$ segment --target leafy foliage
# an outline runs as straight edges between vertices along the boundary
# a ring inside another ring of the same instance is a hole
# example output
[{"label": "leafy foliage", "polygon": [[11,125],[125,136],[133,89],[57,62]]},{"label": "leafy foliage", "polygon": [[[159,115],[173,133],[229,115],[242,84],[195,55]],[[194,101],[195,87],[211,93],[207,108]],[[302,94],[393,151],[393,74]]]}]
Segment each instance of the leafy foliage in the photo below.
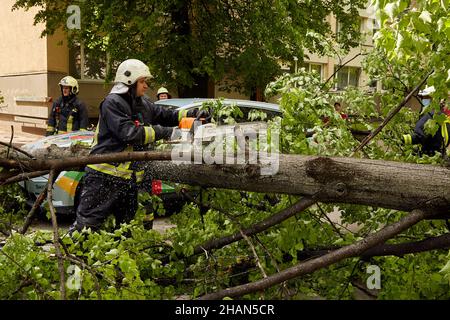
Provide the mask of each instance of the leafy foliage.
[{"label": "leafy foliage", "polygon": [[[378,11],[378,17],[382,26],[375,36],[375,43],[378,49],[372,53],[372,58],[367,65],[368,70],[373,74],[375,79],[380,77],[383,73],[389,76],[383,76],[383,85],[394,92],[400,93],[409,91],[429,72],[433,71],[426,84],[428,86],[433,86],[436,90],[432,95],[433,99],[430,107],[422,112],[434,110],[439,111],[439,100],[448,98],[450,86],[450,50],[449,46],[450,36],[450,20],[449,15],[450,5],[449,1],[381,1],[374,1]],[[444,119],[434,118],[437,123],[442,124]],[[431,122],[429,126],[434,127],[432,131],[438,128]]]},{"label": "leafy foliage", "polygon": [[[74,43],[84,43],[86,49],[95,61],[108,52],[110,68],[127,58],[137,58],[148,63],[157,83],[165,83],[170,85],[191,87],[203,77],[219,80],[223,79],[223,86],[228,88],[233,87],[247,91],[257,87],[262,88],[280,72],[279,62],[291,62],[294,56],[302,58],[307,50],[312,53],[324,54],[331,42],[335,42],[327,17],[331,12],[336,16],[343,29],[350,36],[338,38],[338,43],[346,50],[356,45],[359,38],[358,9],[364,7],[366,1],[361,0],[333,1],[256,1],[244,2],[235,0],[231,1],[166,1],[142,0],[127,2],[98,0],[86,2],[38,0],[16,0],[14,9],[39,7],[35,22],[45,22],[46,28],[43,34],[51,34],[60,27],[65,29]],[[66,22],[70,15],[66,13],[67,6],[77,4],[81,10],[81,30],[67,30]]]},{"label": "leafy foliage", "polygon": [[[317,204],[260,234],[207,253],[192,256],[196,247],[212,239],[233,234],[292,205],[298,198],[289,196],[214,189],[202,190],[201,200],[203,206],[190,202],[170,219],[177,226],[164,234],[144,229],[145,207],[140,205],[136,218],[129,224],[108,228],[96,233],[85,231],[70,238],[61,234],[65,252],[65,267],[68,274],[68,299],[171,299],[178,296],[193,297],[263,278],[261,267],[269,276],[308,258],[311,252],[350,244],[404,217],[408,213],[381,208],[343,204]],[[448,80],[443,76],[448,60],[448,1],[416,1],[417,7],[409,9],[410,1],[380,1],[378,3],[382,25],[377,37],[378,50],[368,58],[365,67],[374,79],[382,81],[385,90],[372,97],[352,87],[338,94],[331,91],[332,83],[323,83],[317,74],[300,69],[298,73],[281,76],[267,86],[266,95],[278,96],[283,113],[281,146],[284,153],[335,156],[349,156],[360,141],[354,130],[373,130],[419,81],[431,67],[436,70],[427,83],[436,87],[435,101],[447,90]],[[288,45],[284,37],[264,37],[273,33],[265,28],[244,28],[263,23],[277,32],[287,27],[286,39],[304,39],[308,48],[325,49],[317,39],[294,23],[306,14],[320,14],[321,10],[297,11],[308,6],[326,6],[321,1],[300,4],[298,9],[290,2],[252,2],[265,10],[257,11],[240,7],[238,0],[227,11],[198,9],[196,26],[221,30],[230,41],[225,41],[216,33],[215,41],[209,41],[210,32],[193,40],[174,31],[186,26],[175,24],[167,27],[185,8],[178,2],[157,3],[140,1],[135,2],[136,8],[127,4],[113,20],[111,16],[120,5],[113,1],[109,7],[93,0],[90,10],[96,10],[98,21],[87,21],[89,26],[100,25],[98,32],[110,32],[106,38],[115,44],[120,34],[139,29],[142,33],[128,48],[119,40],[115,48],[108,48],[115,58],[143,43],[159,49],[137,52],[153,61],[161,80],[168,75],[165,65],[178,72],[167,77],[188,85],[193,60],[198,67],[195,72],[217,75],[232,67],[247,73],[247,79],[256,79],[258,71],[253,62],[266,74],[271,74],[271,65],[264,59],[279,51],[278,58],[300,53],[303,47],[291,47],[282,51],[277,45]],[[352,299],[358,282],[366,282],[368,265],[377,265],[381,271],[381,288],[376,293],[379,299],[449,299],[450,271],[449,257],[445,249],[399,256],[348,259],[321,270],[270,288],[263,293],[247,294],[245,299],[308,299],[313,298]],[[59,297],[59,274],[49,232],[36,232],[23,236],[14,233],[0,250],[0,297],[8,299],[50,299]],[[414,149],[403,145],[401,136],[411,130],[419,115],[405,107],[362,152],[354,156],[419,163],[440,164],[440,155],[419,157]],[[444,221],[427,221],[419,223],[388,242],[394,244],[420,240],[449,232]],[[215,121],[222,117],[231,123],[242,114],[234,106],[224,107],[220,101],[203,107],[212,109]],[[61,17],[46,16],[51,12],[58,12],[65,3],[59,2],[40,12],[37,18],[46,20],[50,29],[59,25]],[[3,204],[1,217],[10,214],[12,209],[4,206],[16,202],[16,189],[0,189],[6,200]],[[274,18],[273,25],[267,24],[267,11],[275,6],[281,17],[289,11],[292,20],[280,21]],[[229,42],[229,61],[222,55],[202,50]],[[344,120],[333,108],[334,101],[342,102],[349,120]],[[162,44],[153,46],[159,37],[150,38],[154,31],[167,36],[167,48]],[[213,26],[202,16],[209,14],[221,17]],[[42,4],[46,1],[17,1],[18,6]],[[189,52],[192,61],[182,60],[180,52]],[[250,36],[252,48],[239,46]],[[154,21],[161,21],[154,30],[148,26]],[[326,34],[327,25],[321,25],[319,34]],[[337,12],[341,4],[327,4]],[[152,58],[160,55],[167,57],[161,61]],[[155,201],[154,210],[160,210],[160,203]],[[234,25],[223,25],[228,18]],[[135,17],[126,24],[127,15]],[[248,113],[254,119],[262,115]],[[271,77],[262,77],[262,83]],[[255,252],[260,263],[258,268]]]},{"label": "leafy foliage", "polygon": [[[407,213],[386,209],[344,204],[318,204],[246,241],[240,241],[209,253],[192,256],[194,249],[208,240],[235,233],[288,207],[298,200],[297,197],[215,189],[202,190],[201,200],[209,209],[200,208],[196,203],[189,203],[170,219],[177,227],[162,235],[144,228],[145,207],[141,204],[134,220],[115,229],[114,223],[97,233],[86,232],[62,237],[66,253],[65,267],[67,272],[68,299],[170,299],[180,296],[194,297],[261,278],[261,271],[256,264],[255,251],[264,271],[270,275],[303,261],[306,252],[350,244],[385,226],[398,220]],[[372,97],[351,88],[337,95],[330,93],[317,75],[308,73],[303,69],[297,74],[283,76],[268,86],[267,91],[280,96],[280,102],[283,113],[282,132],[283,152],[347,156],[359,142],[350,131],[355,122],[370,130],[376,125],[371,120],[385,117],[391,106],[402,98],[380,93],[381,105],[376,105]],[[378,299],[425,299],[432,298],[447,299],[449,290],[447,256],[441,250],[402,257],[376,257],[367,261],[356,258],[346,260],[322,270],[271,288],[262,294],[265,299],[289,298],[294,299],[324,298],[329,299],[352,299],[357,281],[364,282],[367,278],[366,267],[371,264],[379,266],[382,273],[382,288],[378,292]],[[0,257],[0,278],[4,283],[2,297],[12,299],[50,299],[59,297],[57,261],[54,256],[49,233],[38,232],[23,236],[15,234],[7,240]],[[405,108],[365,151],[364,156],[376,159],[393,159],[402,161],[436,163],[439,158],[420,158],[411,150],[403,150],[399,142],[402,127],[407,131],[413,125],[417,115]],[[447,232],[445,223],[424,221],[388,243],[420,240]],[[224,117],[231,122],[242,113],[235,108],[222,105],[220,101],[202,107],[211,109],[215,118]],[[331,105],[336,101],[345,102],[347,112],[356,116],[351,120],[343,120]],[[340,211],[340,219],[330,222],[325,213]],[[261,293],[244,295],[248,299],[260,299]],[[153,201],[155,210],[160,210],[161,202]],[[313,135],[307,138],[308,131]]]},{"label": "leafy foliage", "polygon": [[17,228],[23,217],[26,213],[25,204],[26,199],[19,186],[17,185],[10,186],[0,186],[0,234],[9,234],[11,230]]}]

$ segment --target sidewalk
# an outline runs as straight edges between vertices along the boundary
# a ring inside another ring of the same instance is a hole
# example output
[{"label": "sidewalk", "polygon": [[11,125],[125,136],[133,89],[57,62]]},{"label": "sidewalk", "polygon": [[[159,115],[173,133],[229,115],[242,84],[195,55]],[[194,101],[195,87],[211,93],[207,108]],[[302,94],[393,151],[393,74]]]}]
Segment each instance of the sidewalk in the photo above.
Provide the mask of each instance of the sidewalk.
[{"label": "sidewalk", "polygon": [[[38,135],[29,133],[22,132],[20,127],[18,124],[14,124],[14,134],[12,144],[17,147],[19,147],[30,142],[33,142],[43,137],[42,135]],[[2,142],[9,143],[11,139],[11,135],[12,131],[11,127],[12,123],[1,121],[0,124],[0,141]]]}]

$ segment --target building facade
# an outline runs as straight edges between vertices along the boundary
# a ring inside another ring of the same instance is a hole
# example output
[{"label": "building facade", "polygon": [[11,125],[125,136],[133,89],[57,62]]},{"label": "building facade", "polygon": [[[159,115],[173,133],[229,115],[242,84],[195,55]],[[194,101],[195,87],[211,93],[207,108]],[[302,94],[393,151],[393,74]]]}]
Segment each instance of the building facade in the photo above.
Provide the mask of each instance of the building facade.
[{"label": "building facade", "polygon": [[[41,37],[41,33],[44,29],[43,25],[34,25],[34,17],[37,12],[34,8],[28,11],[18,10],[10,11],[16,0],[1,0],[0,5],[0,39],[2,43],[0,47],[0,95],[4,97],[4,101],[0,107],[0,125],[12,124],[19,130],[26,132],[44,134],[46,126],[46,121],[53,101],[61,95],[58,83],[61,78],[67,75],[75,76],[78,80],[80,88],[79,98],[87,104],[90,117],[93,123],[98,115],[98,105],[110,90],[111,86],[104,83],[98,71],[102,68],[97,65],[87,66],[86,56],[82,47],[74,48],[69,48],[66,37],[62,31],[50,36]],[[361,63],[363,56],[358,54],[373,47],[372,42],[373,23],[368,10],[360,12],[361,20],[361,32],[367,34],[366,40],[357,48],[352,49],[345,57],[322,57],[309,54],[309,58],[296,66],[318,71],[323,79],[329,79],[341,64],[353,59],[336,73],[337,79],[336,90],[340,90],[350,85],[372,89],[376,87],[361,70]],[[262,92],[257,92],[251,97],[234,92],[229,93],[220,90],[218,85],[208,82],[208,96],[247,99],[252,98],[258,100],[262,98]],[[330,16],[329,21],[335,32],[339,28],[334,17]],[[152,88],[149,93],[151,97],[155,96],[157,88]],[[296,61],[289,67],[291,72]]]}]

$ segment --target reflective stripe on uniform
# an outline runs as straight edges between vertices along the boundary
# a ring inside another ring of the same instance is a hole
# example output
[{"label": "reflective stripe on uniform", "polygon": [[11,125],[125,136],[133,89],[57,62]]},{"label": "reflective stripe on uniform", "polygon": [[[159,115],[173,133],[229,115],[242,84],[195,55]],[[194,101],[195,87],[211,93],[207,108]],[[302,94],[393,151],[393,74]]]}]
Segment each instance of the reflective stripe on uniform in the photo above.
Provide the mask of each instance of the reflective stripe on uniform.
[{"label": "reflective stripe on uniform", "polygon": [[150,222],[154,220],[154,213],[152,212],[153,213],[146,214],[144,217],[144,222]]},{"label": "reflective stripe on uniform", "polygon": [[406,134],[408,135],[403,135],[403,138],[406,145],[411,145],[412,143],[412,138],[410,134]]},{"label": "reflective stripe on uniform", "polygon": [[448,145],[449,141],[449,135],[447,127],[447,124],[450,124],[450,119],[448,116],[447,118],[444,122],[441,127],[441,133],[444,140],[444,147],[446,147]]},{"label": "reflective stripe on uniform", "polygon": [[93,164],[86,166],[92,169],[106,174],[111,175],[125,179],[131,179],[132,177],[133,171],[131,170],[124,169],[124,168],[120,166],[116,166],[106,163],[103,163],[99,164]]},{"label": "reflective stripe on uniform", "polygon": [[[88,167],[92,169],[106,174],[111,175],[125,179],[131,179],[133,175],[133,170],[124,169],[127,164],[129,168],[130,163],[127,162],[127,163],[116,166],[107,163],[95,164],[88,165]],[[143,181],[144,175],[144,170],[135,172],[136,180],[137,183],[141,183]]]},{"label": "reflective stripe on uniform", "polygon": [[100,124],[100,118],[97,124],[96,129],[95,131],[93,140],[91,144],[91,150],[96,144],[97,146],[98,141],[98,137]]},{"label": "reflective stripe on uniform", "polygon": [[[130,161],[127,162],[121,163],[116,167],[119,168],[121,169],[119,170],[128,171],[132,171],[128,169],[130,168],[132,162]],[[133,150],[133,146],[129,145],[124,149],[124,152],[132,152]]]},{"label": "reflective stripe on uniform", "polygon": [[181,110],[183,111],[179,111],[178,117],[178,121],[181,121],[181,119],[187,116],[188,110]]},{"label": "reflective stripe on uniform", "polygon": [[144,176],[144,172],[143,170],[141,171],[137,171],[136,174],[136,181],[137,183],[141,183],[143,180]]},{"label": "reflective stripe on uniform", "polygon": [[73,131],[73,122],[74,118],[71,114],[67,120],[66,127],[67,132],[69,132]]},{"label": "reflective stripe on uniform", "polygon": [[52,126],[48,126],[46,130],[48,132],[54,132],[55,130],[56,129]]},{"label": "reflective stripe on uniform", "polygon": [[[132,163],[131,160],[127,162],[121,163],[119,165],[115,166],[111,164],[107,163],[95,164],[88,165],[88,167],[97,171],[107,174],[119,177],[125,179],[131,179],[134,172],[136,176],[136,182],[142,182],[144,173],[144,171],[139,171],[135,172],[129,169]],[[124,152],[133,152],[133,146],[129,145],[125,148]]]},{"label": "reflective stripe on uniform", "polygon": [[155,141],[155,132],[153,128],[151,127],[145,127],[144,126],[145,136],[144,144],[148,144]]}]

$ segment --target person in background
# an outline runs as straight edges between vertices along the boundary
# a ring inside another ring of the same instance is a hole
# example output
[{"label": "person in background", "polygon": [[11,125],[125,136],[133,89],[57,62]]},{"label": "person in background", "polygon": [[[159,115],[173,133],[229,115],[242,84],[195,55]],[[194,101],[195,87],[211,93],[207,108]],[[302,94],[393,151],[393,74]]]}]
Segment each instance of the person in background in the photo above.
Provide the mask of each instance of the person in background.
[{"label": "person in background", "polygon": [[60,134],[78,130],[86,130],[88,126],[89,122],[87,109],[86,105],[76,96],[79,92],[79,88],[77,80],[69,75],[60,80],[59,84],[61,91],[61,96],[53,103],[47,126],[46,135],[48,136],[56,134]]},{"label": "person in background", "polygon": [[[340,115],[342,119],[346,120],[348,119],[348,115],[342,112],[343,109],[340,103],[339,102],[335,102],[334,104],[334,108],[336,112]],[[328,126],[330,121],[329,117],[323,117],[322,122],[323,120],[324,125]]]},{"label": "person in background", "polygon": [[[439,125],[438,130],[433,134],[427,133],[425,128],[427,121],[434,118],[434,110],[426,113],[419,119],[415,126],[413,134],[409,134],[403,135],[403,140],[406,145],[420,145],[419,155],[425,154],[430,156],[434,156],[436,152],[440,152],[442,156],[446,156],[446,149],[450,142],[449,136],[450,128],[450,110],[446,105],[445,100],[440,100],[440,110],[437,115],[444,114],[446,117],[442,125]],[[429,87],[418,93],[421,98],[421,104],[425,107],[431,103],[432,99],[431,94],[435,91],[433,87]]]},{"label": "person in background", "polygon": [[431,104],[432,98],[431,94],[435,92],[435,90],[434,86],[429,86],[431,87],[426,87],[424,90],[420,91],[418,95],[419,95],[420,99],[419,101],[421,105],[420,112],[421,114],[422,112],[424,107],[426,107]]},{"label": "person in background", "polygon": [[348,119],[348,115],[343,112],[342,113],[343,109],[340,103],[339,102],[335,102],[334,105],[335,110],[339,113],[342,119],[346,120]]},{"label": "person in background", "polygon": [[170,95],[168,90],[164,87],[162,87],[158,89],[156,97],[157,97],[157,100],[160,100],[171,99],[171,95]]}]

